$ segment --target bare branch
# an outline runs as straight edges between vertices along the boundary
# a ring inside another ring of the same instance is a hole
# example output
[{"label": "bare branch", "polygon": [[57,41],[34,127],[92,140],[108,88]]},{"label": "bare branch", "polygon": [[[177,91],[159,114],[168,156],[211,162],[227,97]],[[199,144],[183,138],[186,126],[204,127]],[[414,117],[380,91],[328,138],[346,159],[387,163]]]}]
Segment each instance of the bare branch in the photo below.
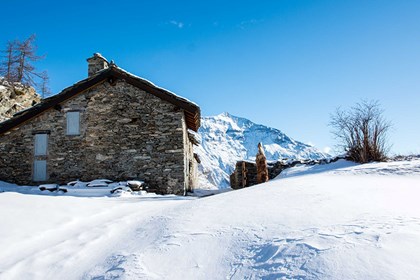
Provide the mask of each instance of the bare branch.
[{"label": "bare branch", "polygon": [[362,163],[373,161],[382,161],[386,159],[386,154],[389,149],[387,142],[387,133],[392,124],[383,118],[383,112],[378,101],[368,101],[364,100],[357,104],[347,111],[338,108],[335,113],[331,115],[329,125],[333,128],[332,133],[339,143],[339,147],[341,147],[350,159]]},{"label": "bare branch", "polygon": [[36,88],[44,94],[46,93],[48,78],[47,72],[37,72],[34,63],[44,58],[45,56],[36,55],[37,47],[34,42],[36,37],[33,33],[30,37],[23,41],[16,40],[8,42],[6,49],[3,51],[2,61],[0,61],[0,75],[5,77],[6,80],[12,84],[18,82],[26,86],[31,86]]}]

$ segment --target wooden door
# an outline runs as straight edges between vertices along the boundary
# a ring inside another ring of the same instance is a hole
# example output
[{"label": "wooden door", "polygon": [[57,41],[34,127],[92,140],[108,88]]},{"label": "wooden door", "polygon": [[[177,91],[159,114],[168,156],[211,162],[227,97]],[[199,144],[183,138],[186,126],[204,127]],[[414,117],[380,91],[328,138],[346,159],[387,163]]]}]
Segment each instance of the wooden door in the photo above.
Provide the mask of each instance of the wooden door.
[{"label": "wooden door", "polygon": [[39,134],[35,134],[34,141],[34,154],[33,177],[33,181],[46,181],[47,179],[47,161],[48,139],[48,134],[44,133],[37,133]]}]

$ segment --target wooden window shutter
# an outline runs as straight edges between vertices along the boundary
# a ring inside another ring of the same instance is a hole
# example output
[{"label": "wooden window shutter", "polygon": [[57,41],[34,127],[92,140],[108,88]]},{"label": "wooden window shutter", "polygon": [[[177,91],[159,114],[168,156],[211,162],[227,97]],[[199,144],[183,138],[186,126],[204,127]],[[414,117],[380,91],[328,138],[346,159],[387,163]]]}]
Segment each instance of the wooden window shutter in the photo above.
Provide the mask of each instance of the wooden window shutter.
[{"label": "wooden window shutter", "polygon": [[36,156],[42,156],[47,155],[47,134],[35,134],[35,141],[34,145],[35,149],[34,154]]},{"label": "wooden window shutter", "polygon": [[80,112],[76,111],[66,112],[67,124],[67,135],[79,135],[80,133]]},{"label": "wooden window shutter", "polygon": [[47,172],[46,168],[47,162],[46,160],[35,160],[34,163],[34,169],[33,180],[36,181],[46,181],[47,179]]}]

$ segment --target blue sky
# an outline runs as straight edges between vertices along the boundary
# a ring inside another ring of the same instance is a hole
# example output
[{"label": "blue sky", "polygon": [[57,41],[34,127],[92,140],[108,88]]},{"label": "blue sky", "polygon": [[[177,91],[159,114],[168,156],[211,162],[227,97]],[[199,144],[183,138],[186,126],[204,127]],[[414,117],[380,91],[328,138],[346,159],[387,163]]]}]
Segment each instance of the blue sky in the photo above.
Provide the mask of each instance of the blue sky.
[{"label": "blue sky", "polygon": [[24,39],[35,32],[39,54],[46,54],[46,59],[38,64],[39,69],[48,69],[51,90],[55,93],[87,76],[87,65],[85,59],[97,51],[123,68],[189,99],[200,105],[203,115],[214,115],[225,112],[248,118],[255,122],[278,128],[297,140],[313,144],[319,148],[333,147],[335,143],[328,126],[330,114],[338,107],[348,107],[363,99],[378,99],[385,110],[385,117],[394,123],[390,138],[393,153],[420,153],[420,13],[420,1],[365,0],[361,1],[308,1],[290,0],[260,1],[66,1],[8,1],[2,4],[0,47],[4,48],[7,40]]}]

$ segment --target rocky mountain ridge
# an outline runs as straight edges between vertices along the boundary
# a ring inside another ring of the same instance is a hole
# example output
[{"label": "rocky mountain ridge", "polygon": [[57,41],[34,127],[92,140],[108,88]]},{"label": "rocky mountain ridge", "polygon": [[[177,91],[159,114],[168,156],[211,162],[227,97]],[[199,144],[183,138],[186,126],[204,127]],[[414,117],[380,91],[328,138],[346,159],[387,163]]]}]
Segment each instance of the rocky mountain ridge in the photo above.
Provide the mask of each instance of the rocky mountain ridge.
[{"label": "rocky mountain ridge", "polygon": [[0,77],[0,123],[12,117],[16,113],[27,108],[28,108],[41,101],[41,97],[37,94],[34,88],[25,86],[19,83],[14,83],[12,84],[6,81],[4,78]]},{"label": "rocky mountain ridge", "polygon": [[281,131],[277,129],[254,123],[248,119],[234,116],[228,113],[224,113],[219,115],[210,117],[203,117],[201,121],[201,126],[198,132],[200,145],[195,149],[201,160],[199,167],[199,171],[200,187],[209,188],[225,188],[229,187],[229,175],[233,172],[236,162],[240,160],[249,160],[254,161],[257,153],[258,142],[262,142],[266,157],[268,161],[289,160],[319,160],[331,157],[329,155],[320,151],[316,148],[307,144],[297,141],[289,137]]}]

